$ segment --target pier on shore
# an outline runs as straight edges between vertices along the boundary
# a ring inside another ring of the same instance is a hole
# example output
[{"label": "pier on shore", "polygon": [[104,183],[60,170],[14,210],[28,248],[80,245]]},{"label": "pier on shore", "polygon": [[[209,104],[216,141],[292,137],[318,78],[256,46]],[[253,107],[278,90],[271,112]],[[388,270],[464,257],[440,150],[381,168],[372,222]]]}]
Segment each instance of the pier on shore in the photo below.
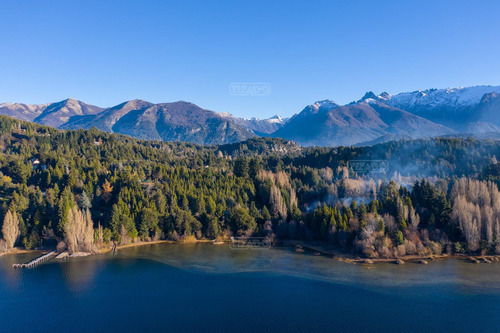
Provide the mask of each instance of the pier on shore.
[{"label": "pier on shore", "polygon": [[27,263],[21,263],[13,264],[13,268],[32,268],[45,261],[49,259],[53,256],[57,254],[57,251],[53,251],[46,254],[36,258],[32,260]]}]

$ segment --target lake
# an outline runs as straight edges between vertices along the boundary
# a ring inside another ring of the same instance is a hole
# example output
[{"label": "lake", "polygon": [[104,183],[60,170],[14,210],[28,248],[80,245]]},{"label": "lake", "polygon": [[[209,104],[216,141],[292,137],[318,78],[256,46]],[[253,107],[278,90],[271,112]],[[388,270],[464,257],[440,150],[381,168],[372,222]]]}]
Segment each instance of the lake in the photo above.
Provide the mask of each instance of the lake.
[{"label": "lake", "polygon": [[496,332],[500,331],[500,263],[473,264],[457,259],[444,259],[424,265],[409,262],[405,265],[381,264],[370,266],[340,262],[336,259],[295,252],[288,248],[241,250],[230,249],[228,245],[199,244],[167,244],[149,245],[121,250],[117,253],[58,261],[53,260],[31,269],[12,269],[12,263],[28,261],[37,254],[11,255],[0,257],[0,323],[2,332],[121,332],[176,331],[307,332],[337,331],[346,332],[404,332]]}]

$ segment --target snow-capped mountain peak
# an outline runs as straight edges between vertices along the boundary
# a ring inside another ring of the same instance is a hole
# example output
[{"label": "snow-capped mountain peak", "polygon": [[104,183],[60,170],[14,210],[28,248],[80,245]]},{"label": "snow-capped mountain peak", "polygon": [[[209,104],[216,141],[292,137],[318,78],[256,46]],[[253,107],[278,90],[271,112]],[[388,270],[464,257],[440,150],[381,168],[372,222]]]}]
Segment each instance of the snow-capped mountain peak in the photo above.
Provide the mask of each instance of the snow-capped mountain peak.
[{"label": "snow-capped mountain peak", "polygon": [[367,103],[369,104],[379,102],[384,102],[391,99],[391,95],[386,92],[381,93],[380,95],[375,95],[372,91],[368,91],[358,102],[355,103]]},{"label": "snow-capped mountain peak", "polygon": [[218,114],[223,117],[225,118],[229,118],[233,117],[233,115],[227,112],[219,112]]},{"label": "snow-capped mountain peak", "polygon": [[278,115],[276,115],[268,119],[265,120],[268,121],[270,123],[277,123],[281,124],[284,123],[284,119],[280,116]]},{"label": "snow-capped mountain peak", "polygon": [[316,101],[312,106],[316,111],[320,109],[330,110],[339,106],[336,102],[332,101],[333,100],[325,99],[327,100]]},{"label": "snow-capped mountain peak", "polygon": [[282,124],[287,120],[279,115],[275,115],[269,118],[265,119],[261,119],[256,117],[246,118],[240,118],[236,117],[230,113],[228,112],[220,112],[218,113],[221,117],[235,119],[239,119],[245,121],[263,122],[274,123]]},{"label": "snow-capped mountain peak", "polygon": [[377,96],[380,100],[389,100],[393,97],[388,93],[386,92],[382,92],[381,94]]},{"label": "snow-capped mountain peak", "polygon": [[277,115],[267,119],[260,119],[255,117],[247,118],[240,118],[233,115],[227,112],[219,112],[218,115],[231,121],[241,126],[254,133],[263,134],[261,133],[268,134],[272,133],[283,126],[288,120],[288,118],[282,118],[281,116]]},{"label": "snow-capped mountain peak", "polygon": [[386,101],[387,104],[393,106],[407,110],[411,110],[415,108],[420,108],[424,107],[428,109],[445,107],[454,108],[473,107],[480,103],[481,100],[484,95],[493,92],[500,93],[500,86],[476,86],[472,87],[463,87],[440,89],[431,89],[423,91],[418,91],[402,93],[393,96]]}]

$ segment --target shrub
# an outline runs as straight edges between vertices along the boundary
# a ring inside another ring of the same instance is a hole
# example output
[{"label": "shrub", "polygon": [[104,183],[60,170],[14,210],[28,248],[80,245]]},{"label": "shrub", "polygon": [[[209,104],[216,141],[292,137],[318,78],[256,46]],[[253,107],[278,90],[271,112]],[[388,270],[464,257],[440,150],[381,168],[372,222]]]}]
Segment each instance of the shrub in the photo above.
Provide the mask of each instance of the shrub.
[{"label": "shrub", "polygon": [[405,256],[407,253],[405,245],[398,245],[394,250],[395,257],[398,257]]},{"label": "shrub", "polygon": [[34,230],[32,230],[32,231],[29,236],[30,237],[24,237],[23,240],[23,244],[26,249],[33,249],[37,247],[40,243],[41,240],[39,234]]},{"label": "shrub", "polygon": [[397,230],[394,234],[393,236],[396,247],[397,246],[404,244],[404,238],[403,233],[399,230]]},{"label": "shrub", "polygon": [[108,228],[104,228],[103,233],[103,241],[107,244],[111,241],[112,235],[112,231]]},{"label": "shrub", "polygon": [[57,251],[61,253],[62,252],[63,252],[67,249],[67,245],[64,241],[60,241],[57,245]]},{"label": "shrub", "polygon": [[453,245],[455,254],[456,253],[466,253],[467,251],[467,247],[466,243],[462,242],[455,242]]},{"label": "shrub", "polygon": [[433,254],[441,254],[443,249],[442,245],[436,242],[432,241],[428,241],[427,244],[428,247]]},{"label": "shrub", "polygon": [[406,254],[409,255],[413,255],[417,254],[417,249],[416,245],[412,242],[408,240],[405,240],[404,245],[406,249]]},{"label": "shrub", "polygon": [[0,239],[0,253],[5,252],[8,250],[8,247],[6,242],[2,239]]}]

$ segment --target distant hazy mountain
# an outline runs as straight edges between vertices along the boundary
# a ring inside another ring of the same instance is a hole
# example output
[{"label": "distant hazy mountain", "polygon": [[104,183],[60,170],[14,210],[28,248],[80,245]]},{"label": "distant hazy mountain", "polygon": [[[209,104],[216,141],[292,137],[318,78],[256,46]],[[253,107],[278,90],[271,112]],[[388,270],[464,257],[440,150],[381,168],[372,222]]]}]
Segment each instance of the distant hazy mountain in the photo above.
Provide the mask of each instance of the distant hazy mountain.
[{"label": "distant hazy mountain", "polygon": [[500,132],[500,86],[477,86],[465,88],[433,89],[396,94],[392,96],[385,92],[378,95],[369,91],[359,100],[343,106],[329,100],[320,101],[306,107],[299,113],[287,119],[276,116],[266,119],[246,119],[235,117],[227,113],[219,113],[203,109],[191,103],[182,102],[155,104],[140,100],[133,100],[105,109],[84,103],[71,98],[57,103],[37,105],[29,105],[17,103],[0,103],[0,114],[65,129],[90,128],[94,126],[101,130],[130,135],[139,138],[190,142],[202,144],[222,144],[238,142],[256,136],[270,136],[293,140],[302,145],[332,146],[337,145],[367,145],[405,138],[421,138],[426,137],[472,135],[479,137],[497,137]]},{"label": "distant hazy mountain", "polygon": [[477,126],[474,131],[470,130],[469,132],[478,133],[496,132],[500,132],[500,93],[495,92],[491,92],[484,95],[481,100],[479,104],[475,107],[473,116],[472,121],[468,127]]},{"label": "distant hazy mountain", "polygon": [[262,136],[266,136],[275,132],[279,129],[283,127],[285,123],[290,119],[288,118],[283,118],[277,115],[267,119],[261,119],[253,118],[247,119],[235,117],[233,115],[223,112],[225,113],[220,113],[220,115],[229,119],[230,119],[237,124],[251,131],[257,135]]},{"label": "distant hazy mountain", "polygon": [[289,140],[293,140],[303,145],[335,146],[340,145],[354,145],[364,142],[374,142],[385,137],[393,139],[407,137],[416,138],[440,136],[454,133],[451,129],[435,123],[400,109],[391,107],[366,95],[362,100],[342,107],[330,100],[318,102],[305,108],[302,112],[295,116],[282,128],[274,133],[273,136],[282,137]]},{"label": "distant hazy mountain", "polygon": [[462,132],[479,133],[495,130],[496,127],[491,125],[498,124],[497,120],[500,115],[500,108],[495,112],[486,112],[485,107],[481,105],[484,97],[489,94],[500,94],[500,86],[474,86],[476,87],[460,88],[434,89],[405,93],[401,93],[390,97],[383,102],[389,105],[399,108]]}]

